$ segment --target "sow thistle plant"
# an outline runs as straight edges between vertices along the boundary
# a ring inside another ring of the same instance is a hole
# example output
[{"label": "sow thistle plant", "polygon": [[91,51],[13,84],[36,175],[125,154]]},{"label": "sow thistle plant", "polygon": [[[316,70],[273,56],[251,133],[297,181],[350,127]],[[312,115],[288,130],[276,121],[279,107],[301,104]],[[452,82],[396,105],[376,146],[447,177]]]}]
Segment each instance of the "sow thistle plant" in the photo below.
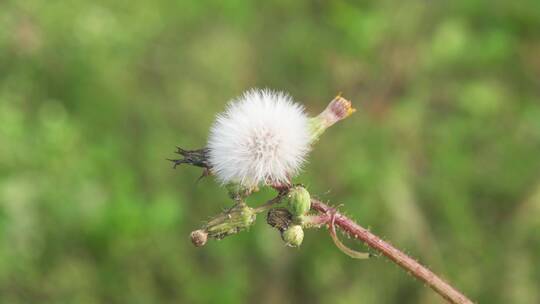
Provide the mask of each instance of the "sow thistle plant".
[{"label": "sow thistle plant", "polygon": [[[321,113],[314,117],[309,117],[301,104],[295,102],[290,95],[277,91],[252,89],[229,102],[224,112],[218,115],[210,130],[207,147],[196,150],[185,150],[178,147],[176,152],[183,157],[179,159],[171,159],[174,168],[181,164],[188,164],[203,168],[203,176],[215,176],[216,180],[227,189],[232,202],[231,207],[211,219],[199,229],[192,232],[190,236],[193,244],[198,247],[204,246],[209,239],[221,239],[245,230],[254,224],[258,214],[266,213],[267,224],[278,230],[284,243],[291,247],[300,247],[304,238],[304,229],[327,227],[330,235],[336,246],[347,255],[354,258],[370,258],[371,254],[355,251],[344,245],[336,235],[336,226],[348,235],[359,240],[388,258],[425,283],[451,303],[472,303],[469,299],[425,267],[391,245],[342,214],[336,209],[312,197],[306,188],[300,184],[294,184],[293,180],[301,171],[312,148],[326,129],[355,112],[351,102],[339,95],[335,97]],[[246,198],[262,187],[270,187],[276,190],[276,196],[262,205],[251,207],[246,204]]]}]

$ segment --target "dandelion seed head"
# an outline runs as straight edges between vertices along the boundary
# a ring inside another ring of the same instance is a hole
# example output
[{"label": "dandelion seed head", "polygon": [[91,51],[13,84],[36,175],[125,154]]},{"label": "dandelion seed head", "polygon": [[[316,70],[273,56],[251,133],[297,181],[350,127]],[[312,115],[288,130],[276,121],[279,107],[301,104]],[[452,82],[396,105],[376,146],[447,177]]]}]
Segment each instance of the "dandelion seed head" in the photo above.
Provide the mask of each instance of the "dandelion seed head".
[{"label": "dandelion seed head", "polygon": [[311,134],[308,122],[308,117],[305,113],[303,106],[293,101],[292,97],[285,93],[276,91],[252,89],[241,96],[231,101],[224,112],[218,115],[211,129],[208,142],[209,158],[213,171],[220,182],[225,183],[235,182],[250,187],[260,184],[278,184],[289,183],[290,178],[298,174],[310,149]]}]

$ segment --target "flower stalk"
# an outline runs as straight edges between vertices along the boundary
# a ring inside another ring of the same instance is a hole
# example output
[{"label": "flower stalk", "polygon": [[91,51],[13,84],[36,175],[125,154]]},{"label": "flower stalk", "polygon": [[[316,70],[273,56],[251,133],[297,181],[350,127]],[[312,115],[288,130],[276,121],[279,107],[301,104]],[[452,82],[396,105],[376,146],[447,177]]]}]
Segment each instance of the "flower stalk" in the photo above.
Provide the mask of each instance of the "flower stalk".
[{"label": "flower stalk", "polygon": [[459,304],[472,304],[473,302],[455,288],[434,273],[426,267],[393,246],[379,237],[347,217],[341,214],[331,207],[317,200],[312,199],[312,209],[321,213],[329,224],[332,222],[343,231],[352,237],[363,242],[368,246],[385,256],[402,268],[420,280],[444,298],[450,303]]}]

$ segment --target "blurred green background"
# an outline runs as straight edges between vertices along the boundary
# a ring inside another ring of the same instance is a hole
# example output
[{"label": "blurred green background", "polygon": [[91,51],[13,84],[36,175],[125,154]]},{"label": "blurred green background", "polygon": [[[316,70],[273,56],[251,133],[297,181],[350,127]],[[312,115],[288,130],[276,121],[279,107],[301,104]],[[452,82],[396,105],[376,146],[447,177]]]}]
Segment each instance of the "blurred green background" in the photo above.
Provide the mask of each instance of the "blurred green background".
[{"label": "blurred green background", "polygon": [[[308,231],[301,249],[285,248],[277,232],[267,226],[262,215],[252,230],[197,249],[189,242],[188,233],[230,204],[226,194],[211,178],[195,183],[202,171],[188,166],[173,170],[165,158],[174,156],[174,145],[195,149],[204,146],[213,115],[223,110],[227,101],[250,87],[267,87],[288,91],[316,115],[337,92],[352,100],[358,112],[327,131],[312,153],[304,174],[297,178],[321,199],[343,204],[347,214],[431,267],[479,303],[540,303],[540,70],[540,1],[525,1],[237,1],[28,1],[0,1],[0,303],[444,303],[436,294],[383,258],[366,261],[352,260],[335,248],[325,230]],[[262,201],[273,194],[268,190],[256,197]],[[352,248],[366,249],[358,243],[347,242]]]}]

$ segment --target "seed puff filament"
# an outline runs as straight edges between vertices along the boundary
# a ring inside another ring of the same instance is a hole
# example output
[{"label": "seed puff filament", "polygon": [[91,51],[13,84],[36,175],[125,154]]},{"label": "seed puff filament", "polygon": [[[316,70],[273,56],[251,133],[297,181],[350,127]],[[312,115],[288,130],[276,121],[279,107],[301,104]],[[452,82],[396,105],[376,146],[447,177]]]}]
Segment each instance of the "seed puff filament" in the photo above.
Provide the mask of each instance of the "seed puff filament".
[{"label": "seed puff filament", "polygon": [[290,178],[299,173],[310,150],[311,134],[308,117],[305,113],[303,106],[295,102],[290,95],[278,91],[253,89],[246,92],[241,96],[230,101],[225,111],[218,115],[211,129],[208,141],[209,157],[213,172],[221,183],[238,183],[247,187],[255,187],[260,184],[290,184]]}]

